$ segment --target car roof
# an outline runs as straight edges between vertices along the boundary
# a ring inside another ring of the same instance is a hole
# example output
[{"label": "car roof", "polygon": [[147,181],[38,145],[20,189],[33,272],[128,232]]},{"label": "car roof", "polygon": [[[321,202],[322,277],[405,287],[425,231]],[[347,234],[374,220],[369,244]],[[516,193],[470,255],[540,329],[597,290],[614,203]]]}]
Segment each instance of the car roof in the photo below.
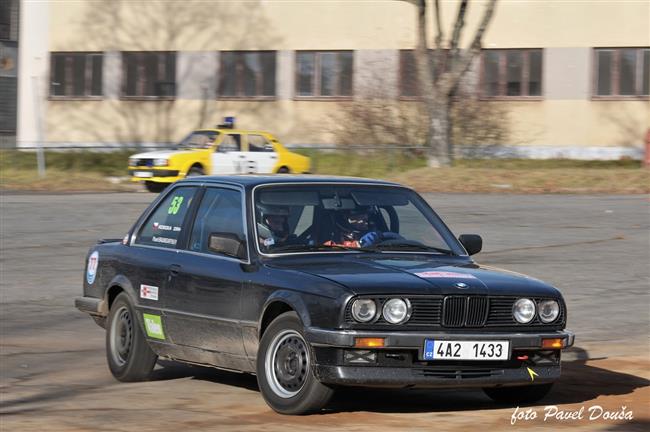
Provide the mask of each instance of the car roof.
[{"label": "car roof", "polygon": [[179,181],[178,183],[187,183],[222,184],[239,185],[248,188],[262,185],[285,184],[308,184],[327,183],[350,184],[350,183],[367,185],[388,186],[403,186],[397,183],[374,179],[355,177],[333,176],[297,175],[285,174],[263,175],[247,174],[245,175],[215,176],[194,176]]}]

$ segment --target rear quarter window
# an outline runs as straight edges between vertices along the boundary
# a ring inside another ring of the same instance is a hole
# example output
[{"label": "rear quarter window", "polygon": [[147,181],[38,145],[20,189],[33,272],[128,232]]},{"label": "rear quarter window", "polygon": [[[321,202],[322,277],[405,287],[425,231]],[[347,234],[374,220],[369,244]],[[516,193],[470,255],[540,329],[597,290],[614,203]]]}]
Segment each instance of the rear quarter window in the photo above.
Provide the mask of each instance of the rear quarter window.
[{"label": "rear quarter window", "polygon": [[167,196],[157,207],[142,226],[136,239],[135,243],[144,245],[168,248],[176,248],[177,243],[180,236],[184,220],[187,214],[196,193],[197,187],[181,187],[173,190]]}]

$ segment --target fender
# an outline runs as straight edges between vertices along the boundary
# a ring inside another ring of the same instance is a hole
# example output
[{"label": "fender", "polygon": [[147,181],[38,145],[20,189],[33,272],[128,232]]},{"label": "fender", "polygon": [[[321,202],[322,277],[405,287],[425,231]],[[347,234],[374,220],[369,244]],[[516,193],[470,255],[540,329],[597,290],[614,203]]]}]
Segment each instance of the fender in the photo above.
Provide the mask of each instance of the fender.
[{"label": "fender", "polygon": [[286,304],[294,310],[298,315],[304,326],[307,327],[311,326],[311,317],[309,314],[308,309],[301,296],[295,292],[287,290],[277,290],[270,295],[265,302],[260,317],[258,318],[257,329],[258,339],[261,332],[262,318],[263,318],[270,304],[276,301],[280,301]]},{"label": "fender", "polygon": [[104,293],[104,299],[108,307],[108,291],[110,287],[117,286],[121,287],[125,293],[126,292],[135,308],[139,306],[138,297],[135,289],[128,278],[120,273],[114,277],[107,286]]}]

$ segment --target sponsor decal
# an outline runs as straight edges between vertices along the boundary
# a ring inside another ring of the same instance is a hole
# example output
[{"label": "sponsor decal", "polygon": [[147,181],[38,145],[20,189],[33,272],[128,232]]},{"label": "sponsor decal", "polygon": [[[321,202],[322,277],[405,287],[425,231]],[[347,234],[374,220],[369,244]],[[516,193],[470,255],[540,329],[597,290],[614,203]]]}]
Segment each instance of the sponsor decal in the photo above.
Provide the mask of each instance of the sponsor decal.
[{"label": "sponsor decal", "polygon": [[475,275],[464,273],[451,272],[439,271],[427,271],[425,272],[415,273],[415,275],[424,278],[447,278],[468,279],[476,279]]},{"label": "sponsor decal", "polygon": [[157,315],[148,314],[144,313],[143,316],[145,327],[146,332],[149,337],[157,339],[165,339],[161,317]]},{"label": "sponsor decal", "polygon": [[183,196],[175,196],[172,200],[172,201],[169,208],[168,209],[168,214],[175,215],[177,214],[183,202],[184,198]]},{"label": "sponsor decal", "polygon": [[168,244],[172,245],[176,245],[177,241],[176,239],[169,238],[165,237],[153,236],[152,239],[153,242]]},{"label": "sponsor decal", "polygon": [[153,286],[141,284],[140,287],[140,297],[144,299],[153,300],[157,301],[158,299],[158,294],[159,288],[155,286]]},{"label": "sponsor decal", "polygon": [[170,231],[179,232],[181,229],[181,227],[165,225],[154,221],[153,226],[154,230],[166,231]]},{"label": "sponsor decal", "polygon": [[92,285],[95,280],[97,271],[99,255],[97,251],[94,251],[90,256],[88,260],[87,269],[86,279],[88,284]]}]

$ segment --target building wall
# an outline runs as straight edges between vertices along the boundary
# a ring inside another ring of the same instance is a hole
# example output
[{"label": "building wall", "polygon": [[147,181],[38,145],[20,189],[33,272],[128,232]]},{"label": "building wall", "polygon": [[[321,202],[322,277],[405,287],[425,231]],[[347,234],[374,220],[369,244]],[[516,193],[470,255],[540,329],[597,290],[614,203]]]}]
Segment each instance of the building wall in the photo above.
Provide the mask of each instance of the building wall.
[{"label": "building wall", "polygon": [[[215,125],[224,115],[236,115],[239,127],[273,130],[286,144],[332,144],[332,130],[341,111],[341,101],[294,101],[295,50],[354,49],[354,98],[376,96],[392,100],[398,97],[399,50],[415,47],[415,7],[403,1],[301,1],[196,2],[163,0],[122,2],[32,2],[28,8],[41,8],[38,25],[32,25],[30,34],[43,35],[42,42],[32,41],[33,51],[27,54],[40,83],[49,81],[48,62],[35,60],[55,51],[104,51],[104,99],[95,101],[68,101],[46,100],[46,86],[43,94],[44,140],[53,143],[157,142],[178,139],[193,127]],[[592,100],[593,47],[649,47],[650,2],[500,1],[484,41],[484,48],[543,48],[543,99],[484,102],[506,106],[512,135],[508,143],[491,143],[540,149],[549,148],[636,147],[640,150],[645,130],[650,127],[650,104],[648,100],[610,101]],[[227,101],[216,99],[219,56],[221,50],[277,50],[276,97],[273,101]],[[175,101],[121,101],[121,51],[133,50],[177,50],[177,97]],[[23,91],[19,142],[33,142],[35,119],[34,92]],[[467,45],[485,4],[471,2],[462,44]],[[457,1],[443,2],[444,28],[451,29]],[[375,76],[381,77],[381,84],[374,84]]]}]

